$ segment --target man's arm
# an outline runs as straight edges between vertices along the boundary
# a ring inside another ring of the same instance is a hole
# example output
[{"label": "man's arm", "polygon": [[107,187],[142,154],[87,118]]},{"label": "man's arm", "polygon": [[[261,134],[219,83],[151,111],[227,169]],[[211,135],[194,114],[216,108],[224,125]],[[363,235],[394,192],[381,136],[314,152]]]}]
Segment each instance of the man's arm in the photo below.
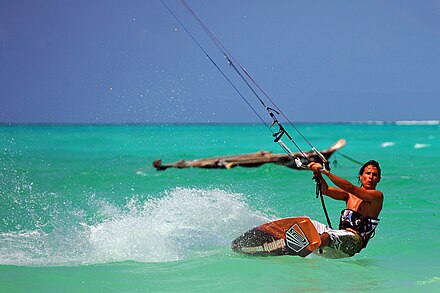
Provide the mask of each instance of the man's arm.
[{"label": "man's arm", "polygon": [[310,163],[308,166],[310,170],[326,175],[338,188],[330,187],[328,185],[324,179],[321,179],[321,185],[323,194],[325,194],[335,199],[339,200],[343,200],[347,201],[350,193],[363,200],[370,203],[382,200],[383,196],[382,192],[375,190],[367,190],[354,185],[349,181],[334,174],[327,170],[322,170],[322,165],[318,163]]},{"label": "man's arm", "polygon": [[325,170],[320,173],[325,175],[337,186],[345,192],[350,193],[363,200],[370,203],[382,200],[383,196],[382,192],[378,190],[369,190],[353,185],[351,182],[332,173],[329,171]]},{"label": "man's arm", "polygon": [[334,199],[338,200],[342,200],[347,201],[349,196],[348,193],[343,190],[342,189],[328,186],[328,185],[324,178],[321,175],[320,179],[321,185],[321,189],[322,193]]}]

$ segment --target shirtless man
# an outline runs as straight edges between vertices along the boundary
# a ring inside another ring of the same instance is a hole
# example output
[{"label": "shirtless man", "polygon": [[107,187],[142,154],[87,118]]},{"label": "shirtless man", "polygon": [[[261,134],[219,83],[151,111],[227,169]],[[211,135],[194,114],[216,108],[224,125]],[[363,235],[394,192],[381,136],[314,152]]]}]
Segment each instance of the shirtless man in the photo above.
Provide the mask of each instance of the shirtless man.
[{"label": "shirtless man", "polygon": [[[352,256],[366,246],[369,239],[374,235],[374,231],[379,222],[378,218],[383,205],[383,193],[375,189],[381,178],[381,170],[378,162],[371,160],[364,164],[359,171],[359,179],[361,183],[361,187],[356,186],[344,179],[324,169],[322,165],[315,162],[308,165],[309,169],[315,172],[319,175],[323,174],[329,178],[337,187],[332,187],[328,185],[324,178],[320,175],[322,193],[336,200],[344,200],[346,203],[346,208],[341,213],[339,228],[341,230],[335,230],[331,229],[325,225],[316,221],[312,221],[320,234],[322,244],[321,247],[329,246],[348,255]],[[343,238],[350,239],[354,239],[347,248],[341,245]]]}]

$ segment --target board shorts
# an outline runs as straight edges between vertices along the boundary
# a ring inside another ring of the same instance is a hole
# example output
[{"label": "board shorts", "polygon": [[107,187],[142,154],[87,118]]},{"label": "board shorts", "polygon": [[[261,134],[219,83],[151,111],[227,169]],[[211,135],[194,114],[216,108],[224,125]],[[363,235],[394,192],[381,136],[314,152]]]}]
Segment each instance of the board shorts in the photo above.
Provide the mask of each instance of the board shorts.
[{"label": "board shorts", "polygon": [[311,221],[317,230],[319,234],[326,233],[330,236],[330,242],[327,246],[316,249],[313,253],[323,256],[331,258],[335,258],[348,257],[352,256],[357,253],[362,249],[362,241],[359,235],[355,233],[345,229],[339,230],[332,229],[326,225],[312,219]]}]

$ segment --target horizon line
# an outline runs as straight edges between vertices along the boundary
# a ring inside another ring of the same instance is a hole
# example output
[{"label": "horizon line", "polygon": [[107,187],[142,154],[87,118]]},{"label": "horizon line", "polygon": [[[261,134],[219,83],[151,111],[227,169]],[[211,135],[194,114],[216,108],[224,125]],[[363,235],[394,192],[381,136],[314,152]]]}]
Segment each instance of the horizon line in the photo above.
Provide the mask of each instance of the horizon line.
[{"label": "horizon line", "polygon": [[[117,126],[146,125],[264,125],[264,122],[0,122],[0,126],[73,126],[108,126],[112,125]],[[295,122],[294,124],[345,124],[376,125],[440,125],[440,120],[433,119],[431,120],[379,120],[357,121],[352,121],[326,122],[320,121],[316,122],[308,121]]]}]

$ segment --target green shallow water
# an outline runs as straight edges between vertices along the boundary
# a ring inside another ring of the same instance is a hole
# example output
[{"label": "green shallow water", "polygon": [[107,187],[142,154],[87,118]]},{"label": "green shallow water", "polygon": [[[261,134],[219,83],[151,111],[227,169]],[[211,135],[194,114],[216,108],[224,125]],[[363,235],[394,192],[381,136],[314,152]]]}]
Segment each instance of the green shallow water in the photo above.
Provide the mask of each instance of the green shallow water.
[{"label": "green shallow water", "polygon": [[[351,259],[331,260],[313,256],[307,258],[283,257],[260,258],[237,255],[230,251],[229,245],[232,240],[246,230],[274,218],[304,215],[325,222],[320,202],[314,198],[314,187],[309,173],[271,165],[251,169],[235,168],[230,170],[174,169],[158,172],[150,164],[159,157],[166,163],[178,160],[258,151],[262,149],[281,152],[263,125],[204,125],[0,126],[0,224],[0,292],[269,292],[299,292],[306,291],[329,292],[353,291],[406,292],[435,292],[440,290],[439,257],[437,249],[440,243],[439,194],[440,129],[438,125],[404,125],[306,124],[298,126],[302,133],[319,149],[326,148],[341,138],[346,138],[347,144],[340,152],[362,161],[376,158],[382,165],[383,177],[379,187],[385,194],[385,202],[376,236],[362,252]],[[359,167],[336,153],[332,158],[333,172],[354,182]],[[343,204],[327,199],[326,203],[334,226]],[[297,138],[305,150],[307,145]]]}]

